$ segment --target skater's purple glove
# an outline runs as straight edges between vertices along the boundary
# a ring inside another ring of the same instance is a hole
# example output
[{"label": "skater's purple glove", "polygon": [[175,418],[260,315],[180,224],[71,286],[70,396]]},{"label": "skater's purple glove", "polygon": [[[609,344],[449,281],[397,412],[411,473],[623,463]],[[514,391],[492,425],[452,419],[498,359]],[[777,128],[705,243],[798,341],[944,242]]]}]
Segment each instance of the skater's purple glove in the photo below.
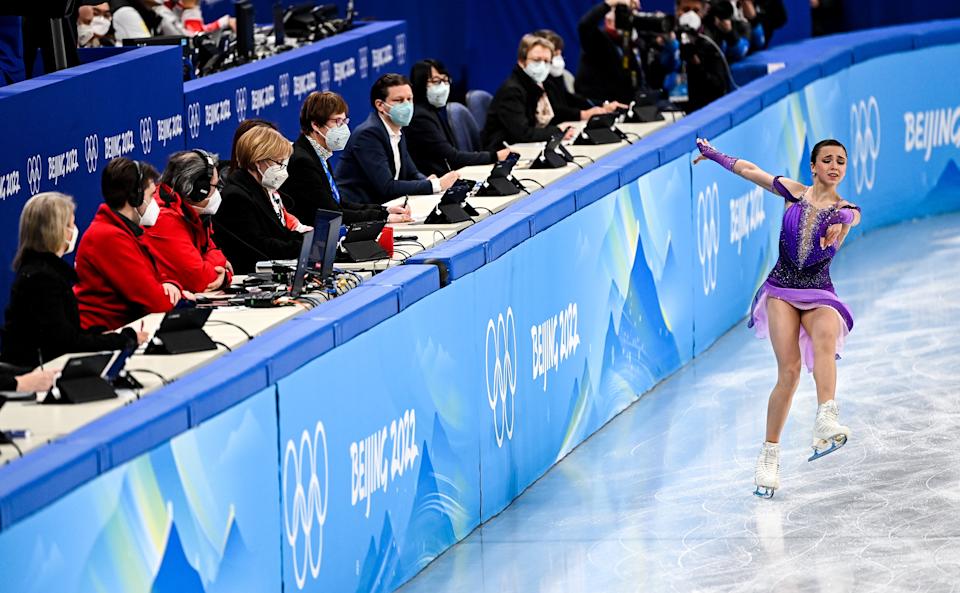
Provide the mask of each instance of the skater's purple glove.
[{"label": "skater's purple glove", "polygon": [[706,158],[716,162],[729,171],[733,172],[734,166],[738,159],[727,155],[718,151],[704,142],[698,139],[697,142],[697,147],[702,155]]},{"label": "skater's purple glove", "polygon": [[847,208],[840,208],[831,215],[829,223],[832,224],[843,224],[848,225],[852,223],[854,219],[854,214],[853,209]]}]

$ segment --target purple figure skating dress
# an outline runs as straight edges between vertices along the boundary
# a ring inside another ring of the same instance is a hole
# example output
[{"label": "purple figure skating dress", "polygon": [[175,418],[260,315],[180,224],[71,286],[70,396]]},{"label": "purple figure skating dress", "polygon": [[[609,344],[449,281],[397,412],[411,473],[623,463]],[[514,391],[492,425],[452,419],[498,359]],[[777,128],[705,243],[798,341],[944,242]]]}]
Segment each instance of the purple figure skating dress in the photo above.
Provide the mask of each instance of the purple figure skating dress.
[{"label": "purple figure skating dress", "polygon": [[[853,327],[853,318],[848,308],[836,295],[829,273],[829,266],[837,251],[835,246],[820,247],[820,238],[824,236],[828,227],[847,218],[836,205],[822,210],[807,202],[803,196],[796,198],[780,183],[780,176],[773,180],[773,189],[791,203],[784,213],[779,243],[779,258],[774,268],[761,286],[754,299],[748,326],[754,328],[758,338],[767,338],[769,334],[766,303],[769,298],[778,298],[801,310],[828,307],[836,312],[841,322],[841,331],[837,343],[837,358],[839,359],[845,337]],[[814,354],[812,341],[801,324],[799,332],[799,343],[802,360],[809,372],[813,370]],[[847,205],[841,208],[859,210],[857,206]]]}]

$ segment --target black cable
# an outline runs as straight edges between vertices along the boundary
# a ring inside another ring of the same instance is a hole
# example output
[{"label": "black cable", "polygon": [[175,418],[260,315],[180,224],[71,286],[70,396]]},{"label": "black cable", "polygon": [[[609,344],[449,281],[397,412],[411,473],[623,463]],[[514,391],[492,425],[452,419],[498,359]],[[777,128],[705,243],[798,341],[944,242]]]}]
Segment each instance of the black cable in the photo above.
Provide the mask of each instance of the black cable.
[{"label": "black cable", "polygon": [[0,432],[0,445],[7,444],[12,445],[17,452],[19,457],[23,458],[23,452],[19,446],[15,442],[6,432]]},{"label": "black cable", "polygon": [[[643,138],[640,134],[632,132],[624,132],[625,135],[630,135],[635,136],[637,141],[642,140]],[[628,140],[626,140],[632,144],[634,144]]]},{"label": "black cable", "polygon": [[596,160],[591,157],[587,155],[573,155],[573,159],[580,158],[585,158],[589,159],[592,163],[596,163]]},{"label": "black cable", "polygon": [[487,208],[480,206],[474,206],[472,207],[479,210],[483,210],[487,212],[488,212],[489,216],[493,216],[494,212],[491,210]]},{"label": "black cable", "polygon": [[142,372],[145,373],[150,374],[160,379],[163,385],[168,385],[171,381],[161,374],[155,371],[148,369],[124,369],[128,373]]},{"label": "black cable", "polygon": [[[408,245],[407,244],[415,245],[419,246],[422,250],[426,250],[426,248],[420,241],[416,240],[404,240],[394,244]],[[436,231],[434,232],[438,232],[440,231]]]},{"label": "black cable", "polygon": [[216,345],[221,346],[227,350],[228,352],[232,352],[232,348],[231,348],[227,345],[221,342],[217,341],[212,342]]},{"label": "black cable", "polygon": [[740,88],[733,78],[732,73],[727,58],[723,51],[714,40],[707,35],[696,33],[697,37],[708,41],[720,56],[725,68],[728,79],[731,86],[731,91]]},{"label": "black cable", "polygon": [[[540,189],[544,189],[545,186],[539,182],[533,179],[525,178],[519,178],[518,181],[525,181],[533,183],[537,185]],[[527,192],[528,196],[531,192]],[[581,168],[582,170],[582,165]]]},{"label": "black cable", "polygon": [[206,324],[208,325],[213,324],[227,325],[235,328],[239,330],[244,333],[248,340],[251,340],[255,337],[246,330],[241,326],[235,323],[229,321],[217,319],[218,320],[208,320]]}]

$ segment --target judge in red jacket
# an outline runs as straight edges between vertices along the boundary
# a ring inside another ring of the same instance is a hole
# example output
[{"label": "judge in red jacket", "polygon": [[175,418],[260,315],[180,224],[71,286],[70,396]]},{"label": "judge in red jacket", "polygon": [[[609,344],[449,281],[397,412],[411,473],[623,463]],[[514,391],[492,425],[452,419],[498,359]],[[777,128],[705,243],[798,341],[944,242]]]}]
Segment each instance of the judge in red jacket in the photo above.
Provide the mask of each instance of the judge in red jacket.
[{"label": "judge in red jacket", "polygon": [[217,159],[215,155],[199,150],[176,152],[170,157],[153,199],[160,205],[160,215],[155,225],[145,229],[144,239],[154,258],[161,274],[178,282],[182,289],[192,292],[215,291],[231,283],[233,268],[213,241],[210,217],[218,211],[221,202],[219,173],[216,168]]},{"label": "judge in red jacket", "polygon": [[78,300],[82,329],[114,330],[147,314],[170,311],[181,298],[181,290],[177,283],[161,275],[148,249],[141,241],[143,229],[156,223],[160,210],[153,197],[158,172],[149,165],[121,157],[112,160],[104,169],[101,185],[105,203],[100,206],[91,224],[82,237],[77,251],[76,262],[78,281],[74,289]]}]

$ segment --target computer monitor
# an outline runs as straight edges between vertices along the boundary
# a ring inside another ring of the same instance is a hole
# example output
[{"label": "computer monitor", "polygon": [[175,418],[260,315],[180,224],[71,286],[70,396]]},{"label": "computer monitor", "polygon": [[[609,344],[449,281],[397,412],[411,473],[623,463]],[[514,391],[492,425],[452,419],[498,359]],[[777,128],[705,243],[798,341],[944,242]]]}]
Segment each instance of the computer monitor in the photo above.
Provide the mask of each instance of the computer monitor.
[{"label": "computer monitor", "polygon": [[235,0],[235,6],[237,45],[237,52],[238,56],[241,61],[248,61],[253,59],[255,51],[254,36],[254,8],[252,3],[248,0]]},{"label": "computer monitor", "polygon": [[308,267],[308,262],[312,247],[315,231],[312,230],[302,234],[302,244],[300,253],[298,258],[290,293],[291,297],[295,298],[299,297],[302,292]]},{"label": "computer monitor", "polygon": [[314,234],[308,264],[308,269],[318,272],[323,283],[333,275],[333,269],[342,221],[342,216],[340,212],[318,209],[314,219]]}]

